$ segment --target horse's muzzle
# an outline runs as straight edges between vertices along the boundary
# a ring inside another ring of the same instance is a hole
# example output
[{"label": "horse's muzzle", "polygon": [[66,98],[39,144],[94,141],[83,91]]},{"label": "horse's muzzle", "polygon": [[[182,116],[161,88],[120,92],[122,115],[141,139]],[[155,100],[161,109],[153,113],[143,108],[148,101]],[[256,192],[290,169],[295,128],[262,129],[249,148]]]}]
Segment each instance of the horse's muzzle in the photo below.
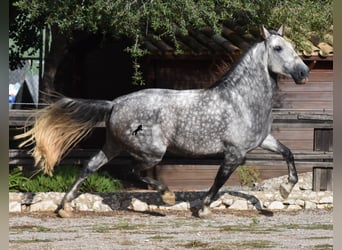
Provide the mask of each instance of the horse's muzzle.
[{"label": "horse's muzzle", "polygon": [[296,84],[304,84],[308,82],[308,78],[310,69],[309,68],[306,64],[302,63],[301,64],[297,64],[294,68],[294,70],[291,75],[294,80]]}]

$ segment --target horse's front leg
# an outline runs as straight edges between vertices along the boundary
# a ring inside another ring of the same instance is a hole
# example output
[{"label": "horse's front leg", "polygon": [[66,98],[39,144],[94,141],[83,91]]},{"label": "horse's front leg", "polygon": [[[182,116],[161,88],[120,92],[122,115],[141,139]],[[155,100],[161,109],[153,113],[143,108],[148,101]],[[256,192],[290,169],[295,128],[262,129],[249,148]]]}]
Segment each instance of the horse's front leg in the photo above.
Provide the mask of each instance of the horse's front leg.
[{"label": "horse's front leg", "polygon": [[293,155],[291,151],[286,146],[281,143],[270,134],[265,138],[265,139],[260,146],[261,148],[282,154],[287,163],[288,169],[288,183],[284,183],[280,185],[280,189],[279,189],[281,196],[285,199],[288,197],[296,183],[298,182],[298,178],[296,169]]},{"label": "horse's front leg", "polygon": [[202,204],[202,208],[198,211],[198,216],[200,217],[208,215],[210,212],[209,206],[213,201],[216,195],[219,190],[224,184],[235,170],[235,169],[243,163],[245,158],[243,154],[234,146],[230,146],[226,149],[229,150],[225,153],[225,157],[223,162],[220,167],[216,176],[213,184],[210,189],[207,193],[203,200]]}]

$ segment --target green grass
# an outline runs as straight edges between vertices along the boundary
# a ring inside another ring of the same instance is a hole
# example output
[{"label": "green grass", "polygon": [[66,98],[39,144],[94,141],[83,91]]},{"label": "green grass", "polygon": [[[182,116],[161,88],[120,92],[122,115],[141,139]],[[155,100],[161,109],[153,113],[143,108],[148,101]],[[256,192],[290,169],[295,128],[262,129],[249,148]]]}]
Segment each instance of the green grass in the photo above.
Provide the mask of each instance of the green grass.
[{"label": "green grass", "polygon": [[268,240],[245,240],[247,241],[243,241],[234,243],[235,246],[246,248],[249,247],[255,249],[262,249],[269,248],[273,248],[277,245],[273,242]]},{"label": "green grass", "polygon": [[333,245],[329,244],[320,244],[322,245],[318,245],[314,246],[314,249],[321,250],[331,250],[333,249]]},{"label": "green grass", "polygon": [[179,246],[182,246],[186,248],[205,248],[209,246],[209,243],[203,242],[198,240],[195,240],[191,241],[185,244]]},{"label": "green grass", "polygon": [[20,226],[11,226],[10,229],[13,230],[23,232],[23,231],[36,232],[46,232],[51,231],[51,229],[40,225],[36,226],[38,225],[22,225]]},{"label": "green grass", "polygon": [[99,233],[109,233],[110,231],[110,227],[107,225],[98,225],[98,224],[94,226],[93,231]]},{"label": "green grass", "polygon": [[175,236],[170,236],[157,234],[158,235],[155,235],[148,238],[151,240],[158,240],[173,239],[174,237]]},{"label": "green grass", "polygon": [[305,225],[301,224],[284,224],[277,227],[283,228],[290,229],[296,229],[313,230],[333,230],[333,224],[322,224],[317,223],[313,224],[309,224]]},{"label": "green grass", "polygon": [[33,243],[48,242],[53,242],[53,240],[45,239],[28,239],[26,240],[11,240],[8,242],[13,243]]},{"label": "green grass", "polygon": [[[9,175],[9,188],[10,192],[66,192],[75,181],[80,171],[80,168],[73,166],[60,166],[56,168],[53,176],[44,175],[43,173],[39,173],[31,178],[24,177],[22,170],[18,168],[12,170]],[[105,172],[100,173],[96,172],[91,175],[85,180],[80,188],[80,192],[115,192],[124,189],[120,181],[112,178],[109,174]]]}]

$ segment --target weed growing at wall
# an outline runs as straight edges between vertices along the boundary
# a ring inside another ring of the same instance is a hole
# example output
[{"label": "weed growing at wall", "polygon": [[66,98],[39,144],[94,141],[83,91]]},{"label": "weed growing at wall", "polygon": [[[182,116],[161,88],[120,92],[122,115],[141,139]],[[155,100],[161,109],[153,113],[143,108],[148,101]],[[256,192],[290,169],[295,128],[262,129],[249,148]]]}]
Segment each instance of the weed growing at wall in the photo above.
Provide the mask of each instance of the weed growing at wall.
[{"label": "weed growing at wall", "polygon": [[[53,176],[49,176],[42,173],[38,173],[38,174],[30,178],[24,177],[21,169],[17,168],[11,171],[9,177],[9,191],[12,192],[66,192],[75,180],[80,170],[74,166],[62,166],[56,168]],[[108,173],[104,172],[102,173],[96,172],[88,177],[84,182],[80,188],[80,192],[113,192],[121,190],[123,187],[120,181],[112,178]]]}]

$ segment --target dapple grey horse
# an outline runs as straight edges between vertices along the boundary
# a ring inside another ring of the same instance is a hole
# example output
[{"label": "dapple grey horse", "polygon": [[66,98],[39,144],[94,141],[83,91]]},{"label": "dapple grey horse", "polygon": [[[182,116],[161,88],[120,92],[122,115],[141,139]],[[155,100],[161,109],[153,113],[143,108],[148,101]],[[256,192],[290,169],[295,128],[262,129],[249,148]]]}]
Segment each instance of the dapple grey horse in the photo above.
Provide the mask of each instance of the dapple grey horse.
[{"label": "dapple grey horse", "polygon": [[58,163],[63,154],[78,142],[98,123],[104,121],[106,125],[106,142],[102,149],[86,163],[78,178],[63,198],[59,211],[62,217],[69,216],[67,206],[76,196],[79,187],[86,178],[120,153],[126,150],[135,160],[135,165],[131,171],[141,180],[160,192],[164,202],[171,204],[175,203],[175,197],[165,184],[151,178],[141,176],[139,172],[153,167],[161,161],[166,151],[185,156],[194,157],[222,154],[224,158],[213,184],[205,196],[199,215],[208,214],[210,205],[218,191],[237,167],[243,164],[247,152],[259,147],[282,154],[288,165],[288,182],[280,185],[280,192],[283,197],[287,197],[298,180],[293,155],[290,150],[271,135],[272,113],[272,102],[276,92],[277,74],[292,77],[297,85],[307,82],[309,69],[296,53],[290,43],[283,38],[283,26],[276,32],[267,30],[261,25],[262,41],[253,45],[215,86],[209,89],[187,90],[147,89],[119,97],[112,101],[73,99],[64,97],[42,110],[41,115],[37,117],[33,128],[19,137],[29,137],[25,143],[36,143],[32,153],[38,165],[51,175],[54,165]]}]

